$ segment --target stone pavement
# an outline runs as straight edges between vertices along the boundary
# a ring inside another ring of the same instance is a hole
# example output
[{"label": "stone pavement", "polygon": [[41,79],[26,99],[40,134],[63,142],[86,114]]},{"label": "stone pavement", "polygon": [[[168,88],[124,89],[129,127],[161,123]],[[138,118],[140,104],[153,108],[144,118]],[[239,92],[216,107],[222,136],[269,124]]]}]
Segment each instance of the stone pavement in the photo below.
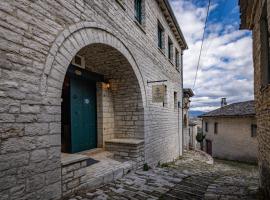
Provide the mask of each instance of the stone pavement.
[{"label": "stone pavement", "polygon": [[225,200],[244,199],[249,200],[258,199],[257,195],[258,187],[258,174],[256,166],[242,163],[227,161],[215,160],[214,164],[210,164],[212,159],[197,151],[190,151],[184,153],[183,157],[173,163],[164,164],[148,171],[138,170],[135,172],[131,172],[124,177],[94,190],[88,189],[79,192],[68,198],[68,200],[105,200],[109,199],[118,200],[136,200],[153,200],[157,199],[180,200],[207,199],[212,200]]}]

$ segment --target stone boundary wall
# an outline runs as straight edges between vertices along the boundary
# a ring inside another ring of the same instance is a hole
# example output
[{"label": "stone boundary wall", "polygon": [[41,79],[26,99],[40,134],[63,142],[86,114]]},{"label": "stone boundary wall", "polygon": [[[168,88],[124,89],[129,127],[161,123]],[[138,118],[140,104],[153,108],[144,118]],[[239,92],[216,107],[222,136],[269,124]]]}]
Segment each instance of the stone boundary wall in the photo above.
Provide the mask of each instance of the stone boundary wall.
[{"label": "stone boundary wall", "polygon": [[87,162],[86,160],[82,160],[74,163],[64,164],[62,164],[62,172],[61,170],[62,176],[62,195],[65,196],[66,196],[72,193],[77,190],[81,189],[86,184],[87,180],[86,172]]},{"label": "stone boundary wall", "polygon": [[105,141],[105,149],[113,153],[115,159],[127,160],[131,160],[135,162],[136,167],[141,167],[144,163],[144,142],[143,140],[127,139],[111,139],[113,140],[109,140]]}]

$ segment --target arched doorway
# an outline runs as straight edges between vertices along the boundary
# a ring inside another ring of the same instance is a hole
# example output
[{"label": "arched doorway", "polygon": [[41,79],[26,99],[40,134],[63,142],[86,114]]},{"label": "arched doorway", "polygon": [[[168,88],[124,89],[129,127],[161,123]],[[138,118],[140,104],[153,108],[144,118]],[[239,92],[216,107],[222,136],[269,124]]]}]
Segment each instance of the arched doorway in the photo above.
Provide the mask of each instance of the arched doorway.
[{"label": "arched doorway", "polygon": [[140,87],[138,81],[130,64],[123,54],[116,49],[106,44],[96,43],[85,46],[78,52],[69,66],[64,80],[62,92],[61,119],[61,130],[62,152],[74,153],[99,147],[103,147],[106,140],[114,138],[123,138],[144,139],[144,116],[142,99]]}]

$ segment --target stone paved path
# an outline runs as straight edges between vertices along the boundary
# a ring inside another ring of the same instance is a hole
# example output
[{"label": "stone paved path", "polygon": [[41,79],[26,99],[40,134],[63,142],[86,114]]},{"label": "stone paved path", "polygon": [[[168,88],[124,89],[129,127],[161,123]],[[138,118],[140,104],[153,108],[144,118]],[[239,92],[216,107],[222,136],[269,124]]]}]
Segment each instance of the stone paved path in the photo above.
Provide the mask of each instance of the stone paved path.
[{"label": "stone paved path", "polygon": [[139,170],[135,172],[130,173],[124,177],[101,187],[95,190],[85,190],[79,192],[72,197],[68,198],[68,200],[105,200],[109,199],[116,200],[162,200],[166,199],[171,200],[195,200],[199,199],[220,200],[229,200],[243,199],[250,200],[257,199],[258,183],[258,175],[256,166],[233,162],[216,160],[213,165],[209,164],[210,160],[202,154],[198,152],[190,151],[191,152],[186,152],[182,158],[173,163],[165,164],[160,167],[146,171]]}]

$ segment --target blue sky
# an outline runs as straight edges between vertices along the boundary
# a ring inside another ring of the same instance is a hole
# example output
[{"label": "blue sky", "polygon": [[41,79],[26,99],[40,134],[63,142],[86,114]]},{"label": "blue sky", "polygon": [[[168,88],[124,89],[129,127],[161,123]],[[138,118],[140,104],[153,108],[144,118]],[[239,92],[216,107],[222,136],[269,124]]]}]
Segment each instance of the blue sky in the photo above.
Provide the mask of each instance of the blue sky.
[{"label": "blue sky", "polygon": [[[192,99],[191,109],[201,111],[209,111],[219,107],[221,98],[226,97],[229,103],[253,99],[253,73],[252,50],[252,44],[251,33],[248,31],[239,30],[239,25],[240,21],[239,16],[238,0],[211,0],[211,7],[207,27],[206,37],[203,49],[201,62],[195,89],[196,96]],[[189,49],[184,52],[184,87],[188,87],[192,88],[194,80],[201,42],[207,9],[208,0],[170,0],[172,6],[174,10],[177,19],[188,43]]]}]

